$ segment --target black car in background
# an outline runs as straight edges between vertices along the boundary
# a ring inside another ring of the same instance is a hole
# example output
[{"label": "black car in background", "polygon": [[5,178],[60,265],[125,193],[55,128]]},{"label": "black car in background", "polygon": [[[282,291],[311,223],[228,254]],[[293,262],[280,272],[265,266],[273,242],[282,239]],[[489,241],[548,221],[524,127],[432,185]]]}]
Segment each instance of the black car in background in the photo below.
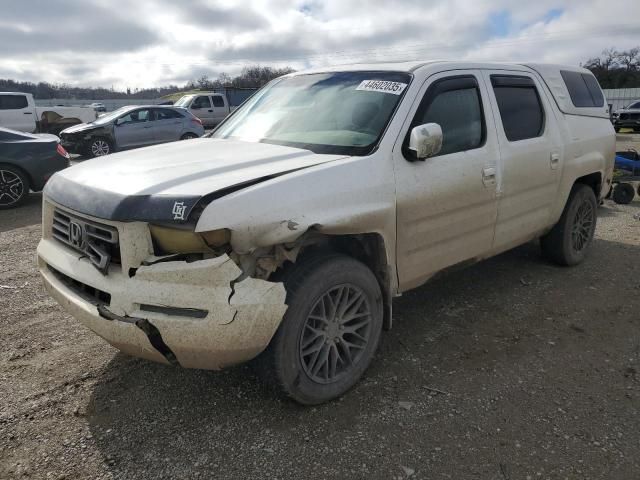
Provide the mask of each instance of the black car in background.
[{"label": "black car in background", "polygon": [[56,172],[69,166],[69,155],[61,145],[57,136],[46,134],[30,134],[0,127],[0,209],[6,209],[18,206],[27,196],[30,191],[41,191],[48,179]]}]

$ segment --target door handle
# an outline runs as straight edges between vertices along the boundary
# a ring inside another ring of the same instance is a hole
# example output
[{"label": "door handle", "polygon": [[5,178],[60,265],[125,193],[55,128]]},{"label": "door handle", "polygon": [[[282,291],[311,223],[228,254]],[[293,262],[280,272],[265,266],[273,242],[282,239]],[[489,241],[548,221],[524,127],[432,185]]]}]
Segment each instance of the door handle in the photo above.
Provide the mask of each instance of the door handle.
[{"label": "door handle", "polygon": [[23,112],[23,114],[28,115],[32,115],[32,112]]},{"label": "door handle", "polygon": [[560,156],[558,153],[552,153],[550,157],[550,168],[553,170],[557,169],[559,164]]},{"label": "door handle", "polygon": [[494,167],[487,167],[482,170],[482,179],[483,183],[486,187],[494,185],[496,185],[496,168]]},{"label": "door handle", "polygon": [[145,126],[142,128],[147,129],[152,128],[152,126]]}]

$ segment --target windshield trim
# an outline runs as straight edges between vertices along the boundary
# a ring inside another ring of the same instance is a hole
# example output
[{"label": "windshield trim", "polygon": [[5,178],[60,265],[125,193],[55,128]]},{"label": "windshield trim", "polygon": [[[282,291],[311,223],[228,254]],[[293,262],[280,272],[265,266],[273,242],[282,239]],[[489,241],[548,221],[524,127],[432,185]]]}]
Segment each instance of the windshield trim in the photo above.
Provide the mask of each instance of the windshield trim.
[{"label": "windshield trim", "polygon": [[[331,154],[353,156],[368,156],[377,150],[405,97],[406,93],[409,89],[414,79],[413,73],[399,70],[365,70],[347,71],[335,71],[291,74],[280,77],[268,83],[250,97],[251,98],[258,95],[266,89],[272,87],[288,78],[324,74],[358,73],[371,74],[401,74],[406,75],[408,80],[407,86],[399,96],[399,98],[385,125],[381,130],[379,135],[371,144],[363,146],[347,146],[323,144],[316,144],[300,142],[294,142],[272,139],[261,139],[254,143],[261,143],[285,146],[307,150],[317,154]],[[219,123],[213,131],[206,135],[209,138],[214,138],[223,140],[228,139],[242,139],[238,136],[218,137],[215,134],[241,110],[241,105]]]}]

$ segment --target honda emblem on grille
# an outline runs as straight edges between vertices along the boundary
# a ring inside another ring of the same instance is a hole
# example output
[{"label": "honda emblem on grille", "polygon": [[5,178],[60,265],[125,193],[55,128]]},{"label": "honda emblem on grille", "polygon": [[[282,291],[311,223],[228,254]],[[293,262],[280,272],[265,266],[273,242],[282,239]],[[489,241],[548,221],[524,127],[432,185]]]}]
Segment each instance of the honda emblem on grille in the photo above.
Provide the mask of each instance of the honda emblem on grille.
[{"label": "honda emblem on grille", "polygon": [[82,225],[73,221],[69,222],[69,240],[72,246],[78,248],[82,248],[84,243],[84,234]]}]

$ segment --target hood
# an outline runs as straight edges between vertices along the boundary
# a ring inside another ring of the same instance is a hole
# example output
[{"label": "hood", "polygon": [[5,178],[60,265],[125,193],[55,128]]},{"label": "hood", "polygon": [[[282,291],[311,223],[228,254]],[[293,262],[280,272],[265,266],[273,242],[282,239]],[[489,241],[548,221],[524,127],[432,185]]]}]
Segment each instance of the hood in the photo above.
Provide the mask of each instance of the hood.
[{"label": "hood", "polygon": [[232,189],[297,170],[344,158],[342,155],[323,155],[296,148],[269,144],[205,138],[201,138],[149,147],[92,159],[57,173],[48,182],[45,189],[45,195],[60,204],[76,211],[101,218],[123,221],[129,220],[186,222],[189,213],[200,199],[208,195],[223,193]]},{"label": "hood", "polygon": [[72,134],[86,131],[94,129],[100,127],[100,125],[96,125],[92,123],[80,123],[67,128],[61,131],[61,135],[64,134]]}]

